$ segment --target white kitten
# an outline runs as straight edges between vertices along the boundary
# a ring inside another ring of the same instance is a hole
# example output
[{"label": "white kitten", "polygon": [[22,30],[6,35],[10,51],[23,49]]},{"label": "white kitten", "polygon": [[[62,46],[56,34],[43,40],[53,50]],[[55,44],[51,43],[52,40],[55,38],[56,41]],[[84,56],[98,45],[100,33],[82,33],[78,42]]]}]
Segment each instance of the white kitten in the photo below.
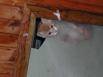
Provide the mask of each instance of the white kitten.
[{"label": "white kitten", "polygon": [[46,19],[42,18],[42,23],[40,25],[39,30],[37,34],[37,35],[45,38],[55,36],[57,40],[58,39],[59,39],[65,42],[73,42],[71,43],[76,42],[78,42],[82,40],[86,40],[90,39],[91,35],[92,27],[84,24],[78,24],[70,23],[61,21],[57,22],[59,21],[55,22],[54,20],[54,22],[51,20]]}]

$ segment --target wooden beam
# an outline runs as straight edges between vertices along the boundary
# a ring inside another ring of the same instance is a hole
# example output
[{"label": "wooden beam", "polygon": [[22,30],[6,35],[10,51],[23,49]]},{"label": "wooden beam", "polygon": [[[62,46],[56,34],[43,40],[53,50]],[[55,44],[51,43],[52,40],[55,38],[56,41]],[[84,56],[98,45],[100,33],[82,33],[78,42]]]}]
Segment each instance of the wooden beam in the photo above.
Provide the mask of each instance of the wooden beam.
[{"label": "wooden beam", "polygon": [[[103,25],[103,15],[99,14],[92,13],[83,11],[69,10],[62,10],[60,11],[61,15],[61,19],[66,21],[73,22],[82,23],[87,24],[102,25]],[[55,9],[51,9],[34,6],[30,5],[28,6],[33,13],[38,17],[41,17],[49,19],[54,19],[55,20],[56,19],[57,21],[57,17],[53,15],[53,12],[57,11]]]},{"label": "wooden beam", "polygon": [[71,9],[72,10],[78,10],[85,11],[93,13],[96,13],[103,14],[103,7],[102,9],[103,5],[102,2],[103,4],[103,0],[97,0],[93,1],[89,0],[29,0],[28,4],[31,5],[37,6],[40,7],[49,8],[54,9],[67,10]]}]

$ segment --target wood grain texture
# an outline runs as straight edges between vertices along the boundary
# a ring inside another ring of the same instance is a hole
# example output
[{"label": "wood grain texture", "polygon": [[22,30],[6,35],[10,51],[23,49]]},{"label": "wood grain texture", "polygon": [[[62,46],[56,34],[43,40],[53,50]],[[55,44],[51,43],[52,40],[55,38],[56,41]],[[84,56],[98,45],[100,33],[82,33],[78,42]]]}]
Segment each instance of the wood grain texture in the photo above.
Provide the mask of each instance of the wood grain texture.
[{"label": "wood grain texture", "polygon": [[[95,13],[90,13],[82,11],[68,10],[62,10],[61,12],[60,10],[61,18],[61,19],[66,21],[79,23],[88,24],[103,25],[103,15],[93,14]],[[43,17],[44,18],[57,20],[57,17],[53,15],[53,12],[55,12],[55,10],[51,9],[38,7],[34,6],[28,6],[34,14],[38,17]]]},{"label": "wood grain texture", "polygon": [[[103,0],[1,0],[0,3],[1,4],[9,5],[14,6],[19,6],[20,4],[23,8],[24,4],[27,4],[29,8],[30,6],[32,12],[32,8],[34,13],[34,8],[35,10],[39,9],[34,7],[38,7],[40,8],[39,11],[40,11],[38,15],[39,16],[46,18],[52,19],[56,19],[55,15],[54,17],[52,13],[56,11],[58,9],[60,10],[61,16],[63,20],[76,22],[83,23],[92,24],[103,25],[103,21],[102,23],[103,19],[102,20],[103,16],[103,7],[102,9],[103,5]],[[15,16],[18,16],[14,18],[19,18],[20,20],[21,15],[20,17],[20,12],[16,12],[16,13],[12,14],[13,15],[17,13],[17,15]],[[5,15],[4,16],[7,15],[8,15],[8,16],[6,16],[7,18],[12,12],[12,10],[9,15],[8,14],[5,14],[6,12],[4,13]],[[44,9],[48,10],[48,8],[50,12],[44,10]],[[3,16],[2,13],[1,12],[1,16]],[[15,10],[18,11],[17,9]],[[85,19],[88,18],[87,20]],[[18,7],[14,7],[16,8]],[[19,9],[20,11],[20,8]]]},{"label": "wood grain texture", "polygon": [[21,25],[21,21],[20,20],[16,20],[2,19],[1,17],[0,22],[0,32],[3,33],[17,34],[17,36],[20,32]]},{"label": "wood grain texture", "polygon": [[14,77],[15,72],[14,74],[15,68],[15,64],[10,62],[5,61],[1,62],[3,61],[0,61],[0,77]]},{"label": "wood grain texture", "polygon": [[16,50],[14,47],[14,49],[12,48],[4,48],[0,47],[0,61],[10,61],[14,59],[12,58],[17,56],[12,56],[16,54],[16,52],[15,54]]},{"label": "wood grain texture", "polygon": [[102,2],[103,4],[103,0],[98,0],[100,1],[97,0],[93,1],[89,0],[83,1],[85,0],[42,0],[44,1],[38,0],[29,0],[28,4],[36,6],[50,8],[54,9],[67,10],[71,9],[74,10],[80,10],[94,13],[98,13],[103,14],[103,7],[102,9],[103,5]]},{"label": "wood grain texture", "polygon": [[3,4],[16,6],[23,6],[23,4],[24,4],[29,0],[0,0],[0,4]]},{"label": "wood grain texture", "polygon": [[[83,3],[91,5],[99,6],[103,6],[103,0],[70,0],[68,1],[73,1],[81,3]],[[65,0],[67,1],[69,0]]]},{"label": "wood grain texture", "polygon": [[11,47],[17,47],[18,36],[16,35],[14,35],[6,33],[0,33],[0,46]]},{"label": "wood grain texture", "polygon": [[[28,23],[31,23],[27,26],[29,26],[27,31],[28,31],[29,36],[24,40],[25,39],[21,39],[25,41],[23,43],[22,42],[23,46],[24,49],[23,48],[22,51],[24,50],[24,52],[22,54],[22,58],[21,56],[22,59],[20,61],[21,64],[19,70],[18,69],[19,73],[18,75],[20,75],[16,77],[26,77],[27,75],[28,66],[29,62],[30,53],[32,42],[33,39],[32,39],[34,35],[33,35],[35,27],[34,22],[35,24],[35,15],[31,14],[30,22]],[[22,71],[19,71],[20,70]]]},{"label": "wood grain texture", "polygon": [[[27,72],[29,60],[31,45],[32,40],[34,29],[34,23],[33,25],[34,21],[32,21],[36,18],[34,18],[30,21],[29,22],[30,17],[29,19],[30,15],[28,11],[28,13],[26,12],[28,14],[24,15],[27,16],[23,18],[25,19],[26,17],[26,23],[24,23],[24,26],[26,27],[22,27],[22,30],[19,37],[18,44],[18,48],[20,52],[21,57],[20,55],[17,63],[16,73],[17,71],[16,76],[17,77],[26,77],[27,76]],[[25,37],[24,34],[26,33],[29,35]],[[27,8],[26,10],[28,10]]]},{"label": "wood grain texture", "polygon": [[5,5],[4,4],[0,4],[0,18],[11,19],[17,20],[21,20],[22,16],[22,12],[20,8],[18,7]]},{"label": "wood grain texture", "polygon": [[[0,5],[2,10],[0,12],[0,77],[26,77],[28,63],[29,57],[31,46],[32,34],[34,33],[32,33],[34,28],[30,24],[29,26],[30,22],[30,16],[31,12],[30,11],[26,6],[25,4],[23,7],[21,7],[6,5],[2,4],[4,5]],[[22,13],[21,11],[20,9],[22,9]]]},{"label": "wood grain texture", "polygon": [[28,5],[28,6],[35,15],[41,17],[51,19],[56,19],[57,21],[57,17],[53,15],[54,12],[59,9],[60,10],[61,18],[62,20],[71,22],[82,23],[98,25],[103,25],[103,7],[102,9],[103,5],[103,0],[97,0],[99,1],[95,0],[94,1],[90,0],[85,0],[87,1],[83,0],[42,0],[44,1],[38,0],[29,0]]}]

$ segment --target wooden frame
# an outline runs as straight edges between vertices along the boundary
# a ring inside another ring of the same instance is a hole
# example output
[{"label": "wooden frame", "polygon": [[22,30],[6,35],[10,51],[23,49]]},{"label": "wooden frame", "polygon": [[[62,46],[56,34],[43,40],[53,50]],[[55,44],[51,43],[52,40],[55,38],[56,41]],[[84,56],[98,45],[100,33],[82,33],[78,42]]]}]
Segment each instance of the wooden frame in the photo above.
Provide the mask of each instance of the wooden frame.
[{"label": "wooden frame", "polygon": [[25,4],[24,7],[11,6],[9,5],[2,4],[0,8],[1,8],[0,15],[0,55],[1,53],[0,60],[0,77],[26,77],[27,75],[27,69],[29,61],[29,58],[31,46],[32,39],[35,25],[34,23],[35,19],[35,16],[32,15],[30,11],[26,6]]}]

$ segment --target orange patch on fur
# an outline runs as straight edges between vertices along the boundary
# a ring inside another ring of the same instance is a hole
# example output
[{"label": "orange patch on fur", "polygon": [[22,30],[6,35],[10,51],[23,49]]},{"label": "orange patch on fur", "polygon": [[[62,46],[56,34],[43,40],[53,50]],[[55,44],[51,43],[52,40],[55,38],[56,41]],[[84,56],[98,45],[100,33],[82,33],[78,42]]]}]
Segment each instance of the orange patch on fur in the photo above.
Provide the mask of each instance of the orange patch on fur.
[{"label": "orange patch on fur", "polygon": [[48,32],[50,29],[49,25],[45,24],[41,24],[39,28],[39,32]]}]

